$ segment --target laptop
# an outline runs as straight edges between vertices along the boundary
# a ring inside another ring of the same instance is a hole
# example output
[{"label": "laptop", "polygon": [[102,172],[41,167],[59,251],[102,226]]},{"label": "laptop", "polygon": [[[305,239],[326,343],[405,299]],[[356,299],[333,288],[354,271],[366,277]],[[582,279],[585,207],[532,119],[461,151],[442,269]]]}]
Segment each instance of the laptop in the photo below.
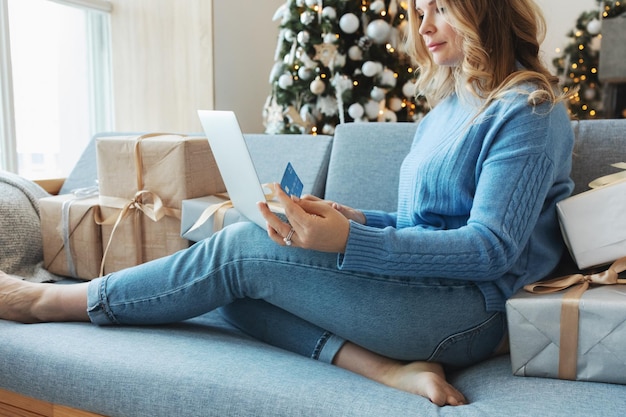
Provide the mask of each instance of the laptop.
[{"label": "laptop", "polygon": [[234,207],[247,218],[261,227],[267,229],[266,221],[257,206],[257,202],[266,200],[265,194],[259,179],[235,113],[230,111],[198,110],[199,118],[230,198]]}]

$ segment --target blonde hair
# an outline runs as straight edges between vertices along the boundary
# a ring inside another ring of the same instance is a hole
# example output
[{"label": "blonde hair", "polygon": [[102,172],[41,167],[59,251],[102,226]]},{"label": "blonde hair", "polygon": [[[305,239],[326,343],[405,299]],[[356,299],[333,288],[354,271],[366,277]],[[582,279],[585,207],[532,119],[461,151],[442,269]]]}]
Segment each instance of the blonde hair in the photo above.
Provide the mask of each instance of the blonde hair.
[{"label": "blonde hair", "polygon": [[409,0],[409,28],[406,46],[408,53],[417,65],[419,73],[416,85],[416,93],[425,97],[431,107],[455,92],[461,98],[478,97],[482,103],[482,109],[514,88],[524,83],[532,83],[536,88],[527,92],[529,104],[534,106],[544,102],[555,103],[561,99],[556,95],[558,78],[550,73],[539,57],[540,45],[545,36],[545,19],[540,9],[533,0],[437,0],[437,7],[442,8],[450,24],[460,36],[463,59],[457,67],[439,66],[434,62],[419,32],[421,20],[416,12],[415,0]]}]

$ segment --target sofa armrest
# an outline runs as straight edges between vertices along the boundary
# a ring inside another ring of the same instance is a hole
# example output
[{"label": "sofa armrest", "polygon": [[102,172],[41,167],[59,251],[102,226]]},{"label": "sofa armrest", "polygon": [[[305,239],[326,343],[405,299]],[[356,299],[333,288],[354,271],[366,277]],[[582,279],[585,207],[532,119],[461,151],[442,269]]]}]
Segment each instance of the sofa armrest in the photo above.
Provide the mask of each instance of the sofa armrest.
[{"label": "sofa armrest", "polygon": [[46,179],[34,180],[34,182],[44,189],[47,192],[53,195],[58,195],[65,181],[65,178],[55,178],[53,179]]}]

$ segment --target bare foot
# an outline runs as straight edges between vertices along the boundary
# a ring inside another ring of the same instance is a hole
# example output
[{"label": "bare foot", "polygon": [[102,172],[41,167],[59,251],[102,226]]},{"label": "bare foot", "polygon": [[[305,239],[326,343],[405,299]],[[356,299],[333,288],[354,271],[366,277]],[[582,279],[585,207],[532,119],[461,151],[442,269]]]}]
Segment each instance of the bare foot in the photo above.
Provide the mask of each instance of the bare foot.
[{"label": "bare foot", "polygon": [[418,361],[405,364],[399,363],[389,368],[389,370],[383,378],[383,383],[392,387],[428,398],[433,403],[440,406],[449,405],[454,405],[452,406],[468,404],[463,394],[446,381],[445,374],[441,365],[437,363],[423,362]]},{"label": "bare foot", "polygon": [[56,321],[89,321],[87,310],[87,282],[83,283],[67,285],[43,284],[28,282],[0,271],[0,319],[15,321],[25,323],[32,323]]},{"label": "bare foot", "polygon": [[25,323],[34,323],[40,321],[33,312],[35,306],[41,295],[44,284],[34,284],[8,275],[0,270],[0,318]]},{"label": "bare foot", "polygon": [[335,356],[333,363],[338,366],[369,378],[375,381],[400,390],[425,397],[438,406],[451,405],[458,405],[467,404],[465,397],[445,380],[445,374],[441,365],[437,363],[416,361],[408,363],[399,361],[382,356],[350,342],[346,342],[340,349]]}]

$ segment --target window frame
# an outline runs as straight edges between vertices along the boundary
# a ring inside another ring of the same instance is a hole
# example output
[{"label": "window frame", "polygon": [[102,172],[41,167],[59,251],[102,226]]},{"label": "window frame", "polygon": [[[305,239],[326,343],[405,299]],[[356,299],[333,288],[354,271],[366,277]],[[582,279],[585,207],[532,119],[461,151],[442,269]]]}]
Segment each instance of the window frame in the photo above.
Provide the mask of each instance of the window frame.
[{"label": "window frame", "polygon": [[[86,10],[87,16],[89,55],[89,85],[91,131],[92,135],[101,131],[112,130],[114,125],[113,115],[112,78],[111,54],[110,17],[113,7],[109,0],[46,0],[64,5],[80,8]],[[8,4],[8,0],[0,0],[0,92],[1,96],[0,107],[0,168],[18,174],[18,163],[12,69]]]}]

